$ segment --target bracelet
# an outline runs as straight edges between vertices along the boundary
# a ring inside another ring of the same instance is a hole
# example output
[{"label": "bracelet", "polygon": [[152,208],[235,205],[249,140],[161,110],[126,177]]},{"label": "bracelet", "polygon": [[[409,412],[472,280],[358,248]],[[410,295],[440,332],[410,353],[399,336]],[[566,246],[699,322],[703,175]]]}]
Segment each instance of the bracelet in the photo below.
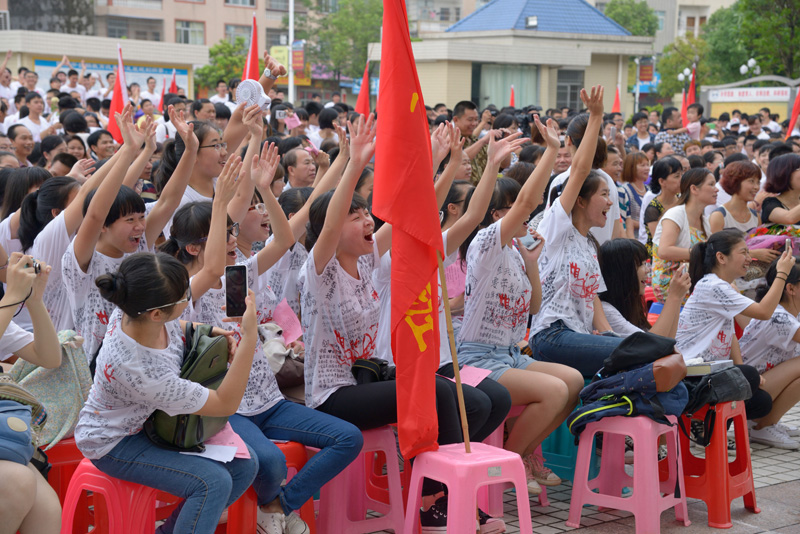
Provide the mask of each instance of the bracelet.
[{"label": "bracelet", "polygon": [[[1,306],[0,305],[0,309],[17,306],[24,304],[32,294],[33,290],[33,288],[31,288],[28,295],[22,300],[18,302]],[[21,307],[20,310],[16,312],[14,316],[12,318],[17,316],[22,311]]]},{"label": "bracelet", "polygon": [[781,280],[785,282],[787,282],[787,277],[782,278],[776,275],[775,279]]},{"label": "bracelet", "polygon": [[10,260],[8,258],[7,260],[1,267],[0,265],[0,270],[4,270],[8,268]]}]

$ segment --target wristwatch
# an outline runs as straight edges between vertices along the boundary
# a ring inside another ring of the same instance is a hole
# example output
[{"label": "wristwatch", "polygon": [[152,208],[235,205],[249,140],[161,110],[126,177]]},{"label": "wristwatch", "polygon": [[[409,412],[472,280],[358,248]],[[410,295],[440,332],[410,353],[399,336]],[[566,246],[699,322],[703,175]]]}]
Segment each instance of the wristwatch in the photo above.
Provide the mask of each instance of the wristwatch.
[{"label": "wristwatch", "polygon": [[273,80],[277,80],[278,78],[277,76],[273,75],[269,69],[267,68],[264,69],[263,75],[269,79]]}]

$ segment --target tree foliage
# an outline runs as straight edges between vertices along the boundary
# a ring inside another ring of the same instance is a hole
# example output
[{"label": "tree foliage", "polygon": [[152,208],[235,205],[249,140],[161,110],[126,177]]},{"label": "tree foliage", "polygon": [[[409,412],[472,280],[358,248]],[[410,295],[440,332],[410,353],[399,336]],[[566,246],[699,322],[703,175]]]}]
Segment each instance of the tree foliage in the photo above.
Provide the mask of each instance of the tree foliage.
[{"label": "tree foliage", "polygon": [[241,78],[249,48],[245,44],[244,37],[237,37],[232,45],[229,40],[225,39],[210,47],[209,52],[209,63],[195,70],[195,87],[201,87],[214,88],[219,78],[228,81],[233,78]]},{"label": "tree foliage", "polygon": [[641,36],[654,36],[658,28],[658,19],[653,9],[643,0],[639,1],[635,0],[611,0],[605,7],[604,14],[628,30],[632,35]]},{"label": "tree foliage", "polygon": [[708,44],[709,57],[714,59],[709,64],[710,81],[701,81],[705,84],[717,84],[734,82],[742,79],[739,69],[741,65],[746,63],[750,56],[750,52],[736,29],[742,26],[742,15],[737,8],[723,8],[714,12],[702,28],[702,37]]},{"label": "tree foliage", "polygon": [[793,78],[800,76],[800,0],[740,0],[732,7],[740,13],[741,27],[737,37],[748,46],[760,66],[763,73],[777,74]]},{"label": "tree foliage", "polygon": [[[325,66],[336,74],[354,78],[361,78],[367,61],[368,43],[380,41],[383,7],[382,0],[339,0],[337,9],[332,13],[311,9],[305,14],[298,14],[296,18],[296,38],[306,40],[306,49],[307,61]],[[288,25],[284,18],[284,28]]]},{"label": "tree foliage", "polygon": [[687,67],[691,69],[694,62],[697,61],[697,78],[699,83],[708,84],[710,79],[710,62],[705,60],[709,53],[708,43],[703,39],[690,36],[686,38],[681,38],[666,46],[663,54],[658,61],[657,69],[661,76],[658,93],[665,97],[671,97],[676,93],[680,93],[684,88],[684,82],[678,81],[678,75]]}]

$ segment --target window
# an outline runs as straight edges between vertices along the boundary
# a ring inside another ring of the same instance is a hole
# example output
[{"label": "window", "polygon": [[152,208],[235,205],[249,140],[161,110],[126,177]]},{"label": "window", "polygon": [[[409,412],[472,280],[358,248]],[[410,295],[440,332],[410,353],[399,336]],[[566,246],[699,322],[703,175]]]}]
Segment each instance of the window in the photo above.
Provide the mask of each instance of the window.
[{"label": "window", "polygon": [[666,13],[665,11],[655,11],[658,21],[658,29],[659,31],[664,29],[664,28]]},{"label": "window", "polygon": [[255,7],[255,0],[225,0],[225,5],[237,6],[248,7]]},{"label": "window", "polygon": [[329,13],[334,12],[338,10],[338,0],[317,0],[318,9],[323,12]]},{"label": "window", "polygon": [[288,0],[268,0],[267,9],[271,10],[284,11],[288,11]]},{"label": "window", "polygon": [[241,37],[244,39],[246,48],[249,48],[251,37],[251,27],[249,26],[232,25],[226,24],[225,27],[225,38],[233,45],[237,37]]},{"label": "window", "polygon": [[455,7],[454,9],[455,17],[455,21],[457,21],[461,20],[461,8],[459,7]]},{"label": "window", "polygon": [[8,30],[10,27],[9,20],[9,12],[10,11],[6,10],[4,11],[0,11],[0,30]]},{"label": "window", "polygon": [[182,21],[176,21],[176,35],[175,42],[182,44],[194,44],[201,45],[205,44],[204,29],[204,23],[200,22]]},{"label": "window", "polygon": [[288,43],[288,34],[285,30],[268,28],[266,30],[266,45],[267,49],[273,46],[286,46]]},{"label": "window", "polygon": [[700,16],[702,17],[699,17],[699,21],[698,24],[699,26],[703,26],[706,22],[707,19],[708,18]]},{"label": "window", "polygon": [[440,10],[439,16],[439,20],[442,21],[449,21],[450,19],[450,9],[446,7],[442,7]]},{"label": "window", "polygon": [[576,110],[581,108],[580,91],[584,86],[584,71],[576,70],[558,70],[557,85],[556,107],[569,107]]},{"label": "window", "polygon": [[695,35],[695,17],[687,17],[686,20],[686,33],[688,34]]},{"label": "window", "polygon": [[595,5],[596,9],[603,13],[604,13],[605,9],[607,5],[607,2],[597,2]]},{"label": "window", "polygon": [[119,38],[128,37],[128,22],[124,19],[112,18],[107,19],[107,36],[111,38]]}]

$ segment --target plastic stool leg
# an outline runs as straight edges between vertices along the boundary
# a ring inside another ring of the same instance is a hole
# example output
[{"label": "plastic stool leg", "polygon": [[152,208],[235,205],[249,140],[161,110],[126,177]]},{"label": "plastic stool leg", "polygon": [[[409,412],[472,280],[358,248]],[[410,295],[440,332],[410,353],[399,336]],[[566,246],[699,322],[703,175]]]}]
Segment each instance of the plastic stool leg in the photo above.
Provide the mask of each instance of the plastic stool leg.
[{"label": "plastic stool leg", "polygon": [[251,486],[242,496],[229,507],[227,529],[228,534],[255,534],[257,522],[257,508],[258,510],[257,497],[254,490]]}]

